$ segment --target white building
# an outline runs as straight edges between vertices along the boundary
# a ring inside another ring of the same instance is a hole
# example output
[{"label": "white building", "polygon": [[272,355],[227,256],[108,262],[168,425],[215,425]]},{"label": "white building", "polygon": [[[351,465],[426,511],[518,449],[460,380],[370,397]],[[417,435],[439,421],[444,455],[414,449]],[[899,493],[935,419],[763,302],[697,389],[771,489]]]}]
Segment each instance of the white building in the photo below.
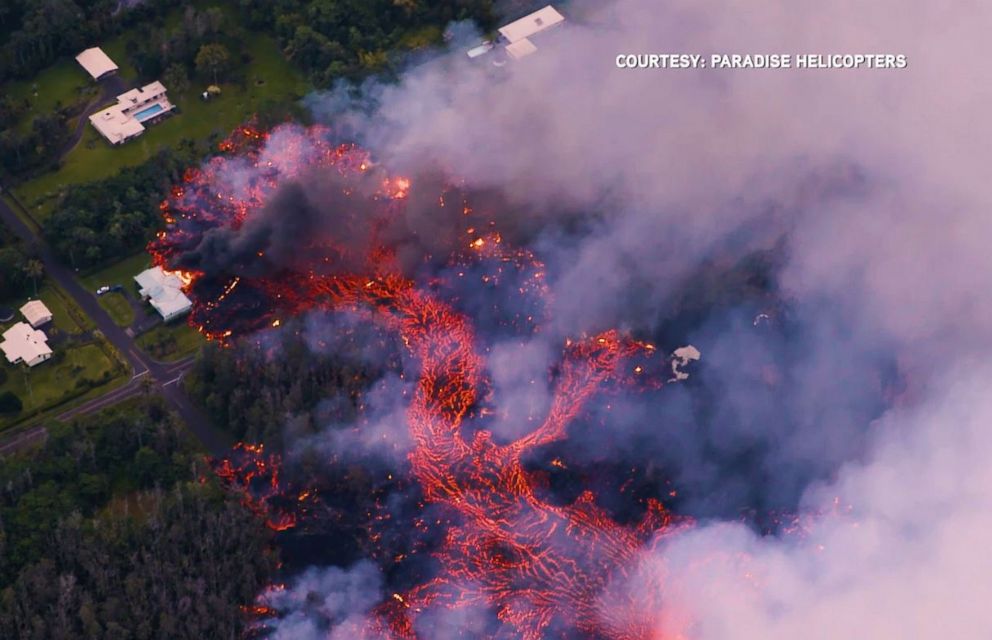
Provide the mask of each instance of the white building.
[{"label": "white building", "polygon": [[134,277],[140,288],[139,292],[142,298],[147,300],[157,310],[166,322],[191,311],[192,303],[182,290],[183,283],[177,275],[168,272],[157,266],[146,270]]},{"label": "white building", "polygon": [[26,323],[21,322],[14,325],[3,333],[3,340],[0,344],[0,349],[10,363],[15,364],[23,362],[30,368],[52,357],[52,351],[47,344],[47,335],[41,330],[35,329]]},{"label": "white building", "polygon": [[52,320],[52,313],[41,300],[31,300],[20,308],[20,311],[32,328],[36,328]]},{"label": "white building", "polygon": [[75,57],[77,61],[91,76],[94,80],[98,80],[117,71],[119,67],[98,47],[94,47],[86,50]]},{"label": "white building", "polygon": [[500,28],[500,43],[505,45],[505,51],[512,59],[520,59],[537,51],[537,46],[530,40],[533,36],[559,25],[565,21],[565,17],[550,4],[543,8]]},{"label": "white building", "polygon": [[156,81],[138,89],[132,89],[117,97],[117,104],[101,110],[90,116],[91,124],[112,144],[120,144],[143,133],[145,129],[144,124],[166,115],[175,108],[166,95],[167,90],[161,82]]}]

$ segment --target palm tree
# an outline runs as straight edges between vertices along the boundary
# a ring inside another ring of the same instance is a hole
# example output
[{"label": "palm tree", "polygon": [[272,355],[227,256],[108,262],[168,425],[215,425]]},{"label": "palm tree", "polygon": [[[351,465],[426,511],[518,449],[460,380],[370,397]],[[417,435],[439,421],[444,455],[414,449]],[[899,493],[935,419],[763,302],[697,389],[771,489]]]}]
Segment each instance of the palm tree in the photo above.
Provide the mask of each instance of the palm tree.
[{"label": "palm tree", "polygon": [[26,275],[32,279],[34,290],[34,295],[37,299],[38,294],[37,283],[37,279],[43,276],[44,272],[44,265],[40,260],[34,259],[29,259],[24,266],[23,270]]}]

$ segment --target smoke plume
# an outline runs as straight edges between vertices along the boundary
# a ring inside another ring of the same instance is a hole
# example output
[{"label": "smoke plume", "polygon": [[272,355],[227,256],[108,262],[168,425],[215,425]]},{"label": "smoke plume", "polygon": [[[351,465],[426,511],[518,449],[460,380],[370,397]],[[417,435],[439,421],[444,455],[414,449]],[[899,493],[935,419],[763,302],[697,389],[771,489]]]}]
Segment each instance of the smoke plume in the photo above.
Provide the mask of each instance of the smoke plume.
[{"label": "smoke plume", "polygon": [[[368,147],[381,165],[412,176],[427,167],[462,178],[459,187],[491,197],[497,226],[528,246],[547,263],[551,324],[524,344],[493,341],[490,366],[495,391],[510,408],[492,424],[497,437],[518,436],[523,416],[547,404],[548,390],[536,380],[558,360],[562,338],[617,325],[671,349],[691,341],[703,354],[687,385],[638,398],[603,400],[571,434],[564,456],[580,467],[653,466],[678,489],[674,505],[699,519],[699,526],[644,552],[641,575],[667,575],[664,588],[635,576],[618,590],[655,590],[657,637],[701,638],[988,637],[992,622],[983,604],[992,586],[982,544],[992,530],[992,478],[985,469],[992,441],[982,428],[990,414],[986,360],[992,337],[992,279],[990,195],[983,179],[992,158],[992,128],[986,123],[992,77],[982,46],[992,7],[982,2],[797,2],[785,3],[620,0],[610,3],[575,3],[566,9],[570,23],[537,42],[539,52],[498,71],[454,51],[406,72],[396,84],[369,83],[357,93],[334,90],[308,99],[315,113]],[[189,260],[238,262],[263,250],[273,260],[293,259],[292,245],[277,239],[348,225],[321,216],[355,206],[305,178],[274,198],[265,217],[237,237],[197,247]],[[906,70],[625,70],[614,67],[617,54],[663,51],[701,53],[905,53],[910,61]],[[416,205],[393,232],[408,265],[420,269],[457,228],[457,216],[430,200]],[[803,537],[740,523],[753,510],[816,513]],[[289,210],[302,212],[291,224],[281,225]],[[462,307],[480,310],[464,292]],[[395,416],[390,406],[382,423],[386,429]]]}]

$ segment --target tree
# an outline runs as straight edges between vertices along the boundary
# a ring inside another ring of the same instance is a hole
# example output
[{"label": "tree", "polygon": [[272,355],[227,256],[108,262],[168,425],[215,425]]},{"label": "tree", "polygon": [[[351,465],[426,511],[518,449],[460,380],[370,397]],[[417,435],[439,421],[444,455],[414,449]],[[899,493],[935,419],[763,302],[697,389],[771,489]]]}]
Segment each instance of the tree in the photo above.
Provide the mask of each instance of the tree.
[{"label": "tree", "polygon": [[215,85],[217,82],[218,74],[227,69],[230,61],[230,55],[227,49],[224,45],[215,43],[203,45],[197,53],[195,62],[198,72],[212,74]]},{"label": "tree", "polygon": [[23,407],[21,400],[17,395],[10,391],[6,391],[0,394],[0,414],[15,414],[20,412]]},{"label": "tree", "polygon": [[162,80],[166,87],[176,95],[184,93],[189,87],[189,81],[186,69],[181,63],[173,63],[163,72]]},{"label": "tree", "polygon": [[23,268],[25,273],[32,281],[34,288],[34,294],[36,298],[38,294],[37,283],[38,278],[42,277],[44,273],[44,265],[40,260],[34,259],[29,259]]}]

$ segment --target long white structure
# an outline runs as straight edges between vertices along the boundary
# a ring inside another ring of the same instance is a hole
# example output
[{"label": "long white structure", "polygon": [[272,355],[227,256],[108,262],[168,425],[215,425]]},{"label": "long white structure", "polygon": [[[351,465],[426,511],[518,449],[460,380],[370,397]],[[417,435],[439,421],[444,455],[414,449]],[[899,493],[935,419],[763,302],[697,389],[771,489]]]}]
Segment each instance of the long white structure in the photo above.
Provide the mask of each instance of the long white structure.
[{"label": "long white structure", "polygon": [[505,50],[508,56],[513,59],[519,59],[532,54],[538,49],[531,39],[535,35],[562,24],[565,20],[564,16],[550,4],[535,12],[506,25],[498,30],[500,34],[500,39],[505,45]]},{"label": "long white structure", "polygon": [[[468,58],[477,58],[491,51],[498,46],[502,49],[497,51],[499,55],[494,62],[498,67],[503,65],[507,57],[514,60],[518,60],[536,52],[538,48],[531,39],[536,35],[565,23],[565,17],[550,4],[543,8],[506,25],[498,29],[499,35],[495,42],[487,41],[467,51]],[[505,53],[505,57],[500,56]]]},{"label": "long white structure", "polygon": [[52,320],[52,313],[42,301],[38,300],[31,300],[21,307],[20,311],[32,328],[36,328]]},{"label": "long white structure", "polygon": [[98,80],[117,71],[118,67],[109,56],[98,47],[95,47],[85,50],[76,56],[77,61],[91,76],[94,80]]},{"label": "long white structure", "polygon": [[552,5],[548,5],[543,8],[504,26],[498,30],[503,39],[510,44],[529,38],[541,32],[561,24],[566,20]]},{"label": "long white structure", "polygon": [[51,358],[52,350],[47,344],[47,335],[41,330],[35,329],[26,323],[20,321],[3,333],[3,340],[0,344],[0,349],[10,363],[15,364],[22,362],[31,367]]},{"label": "long white structure", "polygon": [[163,320],[168,321],[189,312],[193,304],[182,290],[183,283],[177,275],[164,271],[161,267],[155,266],[140,273],[133,279],[139,284],[141,297],[149,302],[163,318]]},{"label": "long white structure", "polygon": [[116,145],[138,136],[145,131],[144,124],[166,115],[175,108],[166,95],[167,90],[161,82],[156,81],[140,88],[132,89],[117,97],[117,104],[99,111],[90,116],[91,123],[110,143]]}]

